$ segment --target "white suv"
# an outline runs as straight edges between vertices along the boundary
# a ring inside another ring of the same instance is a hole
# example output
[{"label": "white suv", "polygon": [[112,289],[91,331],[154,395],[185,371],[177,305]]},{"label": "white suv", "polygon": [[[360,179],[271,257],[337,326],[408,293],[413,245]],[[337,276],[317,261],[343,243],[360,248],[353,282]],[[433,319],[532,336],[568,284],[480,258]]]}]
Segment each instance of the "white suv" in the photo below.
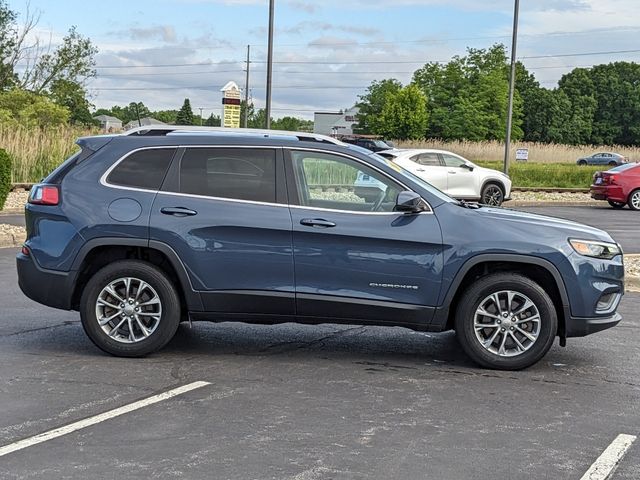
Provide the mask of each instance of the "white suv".
[{"label": "white suv", "polygon": [[500,171],[480,167],[460,156],[448,151],[429,149],[409,149],[403,150],[394,149],[377,153],[401,166],[453,198],[464,200],[478,201],[486,205],[500,206],[502,202],[510,199],[512,182],[509,177]]}]

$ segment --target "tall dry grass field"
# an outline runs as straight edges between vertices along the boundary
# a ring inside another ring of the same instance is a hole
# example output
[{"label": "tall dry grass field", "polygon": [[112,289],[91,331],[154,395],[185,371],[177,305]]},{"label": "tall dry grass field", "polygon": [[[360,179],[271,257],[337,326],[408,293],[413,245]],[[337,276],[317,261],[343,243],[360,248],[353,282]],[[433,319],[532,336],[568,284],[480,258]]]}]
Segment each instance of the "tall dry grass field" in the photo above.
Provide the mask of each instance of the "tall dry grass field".
[{"label": "tall dry grass field", "polygon": [[[575,163],[578,158],[589,156],[597,152],[608,151],[619,153],[625,156],[631,161],[640,161],[640,147],[608,146],[578,146],[524,142],[515,142],[511,149],[511,159],[515,161],[515,150],[521,148],[529,148],[529,162],[536,163]],[[504,143],[493,141],[474,142],[468,141],[446,141],[431,139],[423,141],[410,141],[398,142],[398,148],[424,148],[448,150],[460,155],[472,161],[497,161],[504,158]]]},{"label": "tall dry grass field", "polygon": [[0,148],[4,148],[12,156],[12,182],[16,183],[25,182],[38,182],[78,149],[74,142],[78,137],[93,133],[82,129],[67,127],[53,128],[45,130],[37,129],[30,129],[19,127],[6,127],[0,126]]}]

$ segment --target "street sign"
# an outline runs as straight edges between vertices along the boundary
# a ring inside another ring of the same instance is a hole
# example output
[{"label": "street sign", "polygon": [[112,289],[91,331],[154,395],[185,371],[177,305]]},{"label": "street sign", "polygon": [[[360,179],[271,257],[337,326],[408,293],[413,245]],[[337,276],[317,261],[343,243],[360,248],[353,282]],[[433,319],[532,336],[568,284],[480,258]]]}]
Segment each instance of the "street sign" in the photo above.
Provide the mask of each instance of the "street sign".
[{"label": "street sign", "polygon": [[236,82],[230,81],[221,89],[223,96],[222,102],[223,106],[223,113],[222,126],[228,128],[240,128],[241,97],[241,92]]},{"label": "street sign", "polygon": [[516,161],[520,161],[524,162],[528,161],[528,158],[529,152],[527,148],[516,149]]}]

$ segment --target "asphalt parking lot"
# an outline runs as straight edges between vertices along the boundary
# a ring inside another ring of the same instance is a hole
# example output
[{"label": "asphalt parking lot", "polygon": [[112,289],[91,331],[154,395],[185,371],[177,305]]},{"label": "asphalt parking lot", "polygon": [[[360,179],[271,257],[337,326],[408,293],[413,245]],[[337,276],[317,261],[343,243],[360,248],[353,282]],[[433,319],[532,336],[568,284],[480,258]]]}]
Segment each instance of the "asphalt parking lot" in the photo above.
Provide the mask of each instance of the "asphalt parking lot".
[{"label": "asphalt parking lot", "polygon": [[[77,313],[51,310],[27,300],[18,290],[14,265],[15,249],[1,249],[0,254],[0,306],[0,370],[3,381],[0,390],[0,448],[199,380],[208,384],[182,394],[0,456],[0,478],[140,478],[165,477],[239,479],[374,479],[398,478],[487,479],[520,478],[579,479],[617,435],[640,433],[640,294],[626,295],[620,308],[626,320],[616,328],[582,339],[570,339],[566,349],[555,345],[542,362],[524,372],[496,372],[475,368],[459,349],[453,334],[420,334],[403,329],[325,325],[314,327],[289,324],[278,326],[253,326],[236,323],[183,325],[167,349],[145,359],[117,359],[101,353],[84,335]],[[640,479],[640,441],[633,444],[612,479]]]}]

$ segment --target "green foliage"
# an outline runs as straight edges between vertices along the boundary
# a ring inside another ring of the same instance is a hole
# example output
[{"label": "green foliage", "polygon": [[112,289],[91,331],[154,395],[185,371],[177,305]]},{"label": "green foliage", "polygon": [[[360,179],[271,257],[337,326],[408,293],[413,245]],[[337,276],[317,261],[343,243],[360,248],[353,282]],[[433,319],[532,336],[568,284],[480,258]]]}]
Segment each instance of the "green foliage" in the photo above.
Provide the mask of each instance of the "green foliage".
[{"label": "green foliage", "polygon": [[[464,139],[475,140],[501,140],[505,138],[508,96],[509,71],[504,45],[495,45],[488,49],[468,49],[466,56],[461,57],[455,56],[448,64],[429,63],[414,73],[413,80],[426,96],[429,120],[426,132],[426,137],[439,138],[450,140]],[[522,99],[517,92],[514,99],[512,138],[516,140],[522,138]]]},{"label": "green foliage", "polygon": [[221,120],[220,116],[215,115],[212,113],[206,120],[204,123],[206,126],[217,127],[221,126]]},{"label": "green foliage", "polygon": [[69,111],[66,107],[57,105],[45,96],[39,95],[19,89],[14,89],[6,92],[0,93],[0,125],[18,125],[26,127],[39,127],[43,128],[62,125],[67,123],[69,119]]},{"label": "green foliage", "polygon": [[[596,171],[604,169],[603,167],[589,166],[578,166],[572,163],[557,163],[553,164],[533,163],[524,162],[520,163],[515,162],[510,165],[509,172],[514,187],[538,187],[561,188],[588,188],[591,184],[593,175]],[[483,167],[501,170],[503,166],[502,162],[492,161],[475,162]]]},{"label": "green foliage", "polygon": [[4,209],[3,208],[9,192],[11,188],[11,175],[12,163],[10,155],[3,149],[0,149],[0,210]]},{"label": "green foliage", "polygon": [[5,0],[0,0],[0,91],[7,89],[15,85],[16,79],[14,71],[14,64],[10,60],[16,52],[17,34],[17,27],[16,22],[17,18],[17,14],[9,8]]},{"label": "green foliage", "polygon": [[380,81],[373,81],[367,90],[366,94],[359,97],[361,101],[356,105],[359,109],[358,118],[358,125],[354,128],[355,133],[372,134],[377,128],[376,122],[381,114],[389,95],[397,94],[402,88],[402,84],[394,78]]},{"label": "green foliage", "polygon": [[185,98],[183,104],[176,117],[176,125],[194,125],[194,117],[189,98]]},{"label": "green foliage", "polygon": [[372,124],[374,134],[381,135],[385,138],[403,140],[409,139],[410,140],[424,138],[426,130],[428,118],[426,99],[424,95],[416,85],[408,85],[395,93],[389,92],[386,94],[383,108],[379,115]]},{"label": "green foliage", "polygon": [[91,105],[86,98],[87,93],[81,85],[73,81],[64,79],[57,79],[52,82],[49,97],[58,105],[65,107],[69,110],[70,114],[69,120],[72,125],[79,125],[90,126],[96,124],[90,112]]},{"label": "green foliage", "polygon": [[273,120],[272,119],[271,128],[275,130],[296,131],[313,131],[313,122],[289,116],[286,116],[279,119]]}]

